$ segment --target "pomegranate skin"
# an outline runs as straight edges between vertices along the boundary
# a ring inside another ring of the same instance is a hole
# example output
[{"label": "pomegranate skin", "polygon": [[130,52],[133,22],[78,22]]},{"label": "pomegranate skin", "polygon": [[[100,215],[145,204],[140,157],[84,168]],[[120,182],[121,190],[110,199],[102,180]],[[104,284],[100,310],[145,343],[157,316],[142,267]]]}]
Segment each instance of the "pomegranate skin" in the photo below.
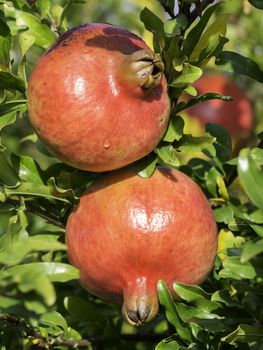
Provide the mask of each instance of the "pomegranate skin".
[{"label": "pomegranate skin", "polygon": [[199,284],[204,281],[213,266],[217,248],[217,227],[208,201],[196,183],[182,172],[168,168],[160,167],[155,172],[151,178],[145,179],[140,177],[131,169],[125,169],[107,174],[94,183],[81,198],[79,206],[69,216],[66,229],[66,242],[68,249],[68,255],[70,262],[80,270],[80,280],[83,286],[95,295],[108,301],[122,304],[123,317],[132,325],[139,325],[153,319],[158,312],[157,282],[160,278],[167,283],[172,295],[176,299],[172,286],[173,282],[181,282],[187,284]]},{"label": "pomegranate skin", "polygon": [[232,96],[235,100],[227,102],[220,100],[211,100],[203,102],[187,109],[187,114],[198,119],[203,126],[207,123],[216,123],[221,125],[226,128],[231,135],[235,138],[242,139],[248,138],[254,126],[253,113],[252,106],[245,91],[238,86],[235,82],[223,75],[217,74],[204,74],[194,85],[198,92],[198,94],[203,94],[213,92],[228,96]]},{"label": "pomegranate skin", "polygon": [[153,53],[145,43],[137,36],[127,31],[111,25],[98,23],[76,27],[63,34],[39,61],[32,72],[28,87],[28,108],[30,120],[40,138],[57,158],[74,167],[85,170],[99,172],[120,168],[141,158],[152,151],[159,142],[166,129],[169,117],[170,109],[166,80],[162,72],[164,68],[159,56]]}]

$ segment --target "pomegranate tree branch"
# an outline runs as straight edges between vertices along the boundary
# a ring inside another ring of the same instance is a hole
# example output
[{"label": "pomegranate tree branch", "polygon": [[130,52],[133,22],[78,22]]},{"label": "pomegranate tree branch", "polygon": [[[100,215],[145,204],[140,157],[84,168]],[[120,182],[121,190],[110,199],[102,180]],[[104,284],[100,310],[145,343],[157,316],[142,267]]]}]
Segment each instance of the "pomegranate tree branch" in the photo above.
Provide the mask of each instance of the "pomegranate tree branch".
[{"label": "pomegranate tree branch", "polygon": [[49,337],[45,337],[26,322],[24,319],[17,316],[6,314],[0,314],[0,321],[3,321],[13,325],[21,329],[28,339],[30,339],[35,349],[52,349],[58,346],[65,346],[69,348],[86,348],[92,344],[91,340],[84,339],[78,340],[68,339],[64,339],[59,336],[56,338]]},{"label": "pomegranate tree branch", "polygon": [[[33,204],[32,202],[26,201],[25,200],[25,205],[26,211],[33,214],[38,216],[55,225],[64,229],[65,229],[65,224],[61,219],[47,211],[42,209],[38,206],[38,207]],[[10,197],[7,201],[16,207],[18,203],[19,199],[19,197]]]},{"label": "pomegranate tree branch", "polygon": [[27,211],[31,213],[39,216],[53,224],[64,229],[65,229],[65,224],[62,220],[55,216],[40,208],[32,204],[33,203],[26,202],[26,207]]},{"label": "pomegranate tree branch", "polygon": [[201,17],[203,12],[208,6],[213,4],[215,0],[202,0],[204,1],[200,1],[199,4],[197,4],[196,8],[191,12],[188,18],[189,22],[189,23],[193,23],[197,17]]},{"label": "pomegranate tree branch", "polygon": [[[99,344],[103,343],[103,339],[98,338],[93,340],[83,339],[79,340],[67,339],[63,339],[61,335],[55,338],[49,337],[45,337],[38,331],[33,327],[26,322],[26,320],[18,316],[7,314],[0,314],[0,322],[2,321],[14,326],[20,329],[32,343],[35,349],[52,349],[58,346],[65,346],[72,349],[81,348],[86,348],[91,345],[96,343]],[[140,334],[121,334],[120,338],[125,341],[138,341],[155,342],[160,341],[165,338],[171,335],[173,332],[166,332],[158,334],[156,333]]]}]

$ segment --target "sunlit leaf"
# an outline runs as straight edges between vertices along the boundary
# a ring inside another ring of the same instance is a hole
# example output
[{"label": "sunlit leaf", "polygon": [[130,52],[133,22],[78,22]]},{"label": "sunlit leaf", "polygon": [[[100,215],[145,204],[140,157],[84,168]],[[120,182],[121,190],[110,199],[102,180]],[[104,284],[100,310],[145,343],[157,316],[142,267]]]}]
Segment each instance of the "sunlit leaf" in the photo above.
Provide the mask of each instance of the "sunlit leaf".
[{"label": "sunlit leaf", "polygon": [[161,305],[165,308],[165,311],[167,319],[175,328],[182,339],[190,340],[191,339],[191,335],[189,331],[184,325],[182,321],[179,317],[176,308],[175,304],[172,299],[169,291],[164,281],[159,280],[157,285],[159,301]]},{"label": "sunlit leaf", "polygon": [[250,241],[246,242],[243,248],[241,256],[241,262],[245,262],[251,259],[257,255],[263,253],[263,239],[262,239],[255,242]]},{"label": "sunlit leaf", "polygon": [[200,78],[202,74],[202,70],[199,68],[188,63],[185,63],[182,71],[180,76],[176,77],[170,84],[172,87],[179,88],[184,88],[193,83]]},{"label": "sunlit leaf", "polygon": [[242,324],[237,327],[238,328],[226,336],[222,337],[221,340],[229,344],[234,344],[240,342],[249,343],[257,341],[259,341],[262,339],[263,329],[262,327],[253,326],[244,324]]},{"label": "sunlit leaf", "polygon": [[63,316],[59,313],[55,311],[52,311],[45,314],[40,318],[40,322],[46,325],[53,326],[57,326],[61,327],[64,331],[67,331],[68,326],[66,321]]},{"label": "sunlit leaf", "polygon": [[197,23],[190,31],[186,37],[183,49],[184,54],[188,56],[189,57],[193,51],[201,36],[201,35],[206,27],[208,22],[215,11],[218,7],[220,3],[216,3],[216,4],[208,8],[205,12],[201,18]]},{"label": "sunlit leaf", "polygon": [[182,30],[183,30],[187,27],[188,23],[187,17],[185,15],[181,14],[174,19],[169,20],[164,23],[164,30],[165,34],[167,37],[171,37],[175,36],[179,34],[180,35]]},{"label": "sunlit leaf", "polygon": [[8,271],[9,274],[14,276],[18,274],[30,272],[34,272],[41,275],[45,275],[49,277],[50,281],[55,282],[65,282],[76,279],[79,279],[79,274],[78,270],[74,267],[70,265],[62,263],[50,262],[51,263],[45,262],[38,262],[34,263],[30,263],[24,264],[9,268]]},{"label": "sunlit leaf", "polygon": [[141,11],[140,18],[142,22],[143,22],[146,29],[153,33],[155,33],[158,35],[162,35],[163,31],[163,25],[164,25],[161,19],[148,8],[146,7]]},{"label": "sunlit leaf", "polygon": [[10,51],[11,47],[12,39],[10,32],[10,29],[6,23],[0,18],[0,70],[7,70],[9,69],[10,61]]},{"label": "sunlit leaf", "polygon": [[253,203],[263,210],[263,191],[262,193],[263,185],[263,173],[261,169],[257,165],[251,156],[249,149],[243,149],[240,153],[238,159],[238,173],[240,181],[246,193]]},{"label": "sunlit leaf", "polygon": [[184,120],[179,116],[175,116],[171,118],[170,117],[169,125],[163,138],[163,141],[169,142],[173,142],[174,140],[179,141],[182,137],[183,136]]},{"label": "sunlit leaf", "polygon": [[253,61],[249,58],[241,55],[235,52],[227,51],[223,51],[216,59],[216,64],[220,66],[225,70],[231,73],[233,73],[247,76],[251,78],[260,82],[263,82],[263,71],[258,65],[258,64]]},{"label": "sunlit leaf", "polygon": [[155,151],[158,156],[163,163],[169,165],[176,167],[180,165],[180,161],[179,161],[177,152],[175,148],[171,145],[164,145],[156,148]]},{"label": "sunlit leaf", "polygon": [[135,164],[135,168],[139,176],[146,178],[150,177],[153,174],[156,167],[157,161],[157,155],[153,154],[151,156],[145,157],[137,162]]}]

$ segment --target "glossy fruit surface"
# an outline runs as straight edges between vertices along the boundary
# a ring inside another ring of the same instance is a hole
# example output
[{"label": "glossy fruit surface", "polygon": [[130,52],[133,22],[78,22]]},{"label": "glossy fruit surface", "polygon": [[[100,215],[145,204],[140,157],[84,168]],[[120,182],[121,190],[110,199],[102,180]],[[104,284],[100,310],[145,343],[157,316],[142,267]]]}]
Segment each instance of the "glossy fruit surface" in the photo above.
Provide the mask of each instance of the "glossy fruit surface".
[{"label": "glossy fruit surface", "polygon": [[167,168],[159,167],[150,179],[141,178],[131,169],[124,169],[114,172],[102,177],[92,185],[82,197],[79,205],[71,214],[68,221],[66,231],[66,239],[69,259],[80,271],[80,277],[82,285],[95,295],[111,302],[121,303],[124,318],[131,324],[136,325],[152,320],[157,314],[159,306],[156,287],[157,282],[160,278],[167,283],[173,296],[176,297],[172,287],[172,282],[177,281],[189,284],[199,284],[206,278],[213,265],[217,247],[217,230],[210,206],[208,201],[196,183],[182,172]]},{"label": "glossy fruit surface", "polygon": [[40,60],[36,66],[30,78],[28,90],[28,107],[30,120],[39,136],[52,152],[61,160],[77,168],[93,171],[106,171],[122,167],[143,157],[154,149],[165,131],[169,119],[170,106],[165,78],[163,74],[164,67],[159,55],[154,54],[140,38],[130,32],[108,24],[93,24],[76,27],[63,34]]},{"label": "glossy fruit surface", "polygon": [[245,91],[238,86],[232,79],[220,74],[204,74],[194,85],[198,92],[198,94],[203,94],[211,92],[219,93],[219,94],[234,97],[233,101],[225,102],[226,101],[216,99],[203,102],[187,109],[187,114],[198,119],[203,126],[207,123],[216,123],[221,125],[226,128],[231,135],[237,138],[247,138],[253,128],[253,109]]}]

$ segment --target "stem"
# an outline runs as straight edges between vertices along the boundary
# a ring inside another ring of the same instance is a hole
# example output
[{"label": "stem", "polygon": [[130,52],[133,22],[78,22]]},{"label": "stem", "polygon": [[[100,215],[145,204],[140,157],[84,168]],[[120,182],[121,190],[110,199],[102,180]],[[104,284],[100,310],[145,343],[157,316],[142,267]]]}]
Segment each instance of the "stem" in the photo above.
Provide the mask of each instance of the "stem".
[{"label": "stem", "polygon": [[19,328],[21,327],[24,332],[29,339],[33,341],[34,345],[34,348],[45,349],[52,349],[57,346],[66,346],[70,348],[82,348],[90,346],[93,343],[89,340],[85,339],[78,340],[66,339],[61,339],[61,337],[53,338],[49,337],[45,338],[41,333],[36,330],[31,326],[22,318],[15,316],[7,314],[0,314],[0,321],[4,321],[15,326]]},{"label": "stem", "polygon": [[[34,342],[34,349],[52,349],[57,346],[65,346],[69,348],[84,348],[89,346],[93,344],[100,344],[104,341],[100,338],[97,338],[92,341],[87,339],[76,340],[68,339],[62,339],[61,336],[55,338],[49,337],[45,338],[42,334],[26,322],[26,320],[17,316],[6,314],[0,314],[0,321],[3,321],[13,325],[14,326],[21,329],[28,339]],[[160,333],[134,334],[121,334],[120,338],[125,341],[145,341],[154,342],[159,341],[173,334],[166,330],[166,332]]]},{"label": "stem", "polygon": [[[42,218],[55,225],[64,229],[66,225],[65,224],[61,219],[54,215],[36,206],[30,202],[29,201],[25,201],[25,206],[27,211]],[[15,206],[16,206],[19,199],[18,197],[11,197],[13,198],[9,198],[8,201]]]},{"label": "stem", "polygon": [[62,220],[55,216],[54,216],[46,211],[32,204],[32,203],[27,202],[25,203],[27,211],[31,213],[39,216],[45,219],[51,223],[55,225],[64,229],[65,229],[65,224]]},{"label": "stem", "polygon": [[215,0],[203,0],[201,4],[194,9],[190,14],[188,18],[190,24],[194,22],[197,17],[201,16],[203,11],[210,5],[214,3]]}]

